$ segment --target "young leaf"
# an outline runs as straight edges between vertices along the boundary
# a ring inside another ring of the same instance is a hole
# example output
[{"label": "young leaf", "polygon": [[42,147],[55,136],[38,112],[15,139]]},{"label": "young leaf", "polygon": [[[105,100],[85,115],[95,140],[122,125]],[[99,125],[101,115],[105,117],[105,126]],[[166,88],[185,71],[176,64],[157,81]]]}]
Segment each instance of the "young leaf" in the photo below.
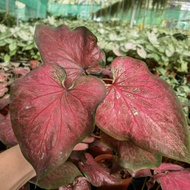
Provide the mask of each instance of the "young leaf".
[{"label": "young leaf", "polygon": [[81,162],[79,162],[79,167],[80,169],[88,180],[92,184],[97,187],[104,185],[109,185],[120,184],[121,182],[121,176],[117,173],[112,175],[110,169],[102,166],[95,161],[91,155],[86,153],[85,155],[86,157],[86,161],[85,163]]},{"label": "young leaf", "polygon": [[67,80],[68,85],[72,84],[73,79],[77,78],[79,76],[87,70],[99,66],[99,61],[105,61],[105,56],[102,52],[97,45],[97,38],[85,27],[79,27],[71,31],[67,26],[63,25],[56,28],[49,27],[44,25],[37,25],[35,33],[35,39],[36,43],[41,55],[42,61],[46,64],[54,64],[56,63],[63,67],[66,71],[68,79]]},{"label": "young leaf", "polygon": [[146,168],[151,168],[160,165],[162,157],[161,156],[157,154],[153,154],[137,146],[131,141],[130,140],[122,141],[117,140],[111,137],[105,133],[101,132],[101,139],[103,143],[104,143],[112,149],[117,152],[117,154],[119,157],[119,162],[122,167],[132,170],[133,172]]},{"label": "young leaf", "polygon": [[95,77],[89,76],[80,76],[73,85],[68,90],[64,85],[66,78],[66,74],[63,68],[56,64],[46,64],[34,70],[22,78],[16,81],[11,90],[11,105],[10,103],[11,120],[15,134],[19,142],[22,151],[27,160],[32,164],[36,171],[39,178],[60,165],[66,161],[75,145],[81,141],[93,131],[95,110],[98,105],[105,97],[105,87],[102,81],[101,81]]},{"label": "young leaf", "polygon": [[143,149],[159,154],[163,154],[164,156],[183,161],[190,162],[189,134],[186,121],[180,104],[174,93],[167,83],[161,79],[150,73],[146,65],[141,61],[128,57],[119,57],[114,60],[111,66],[114,79],[113,84],[107,87],[107,95],[102,104],[98,107],[96,115],[96,123],[102,130],[111,136],[119,140],[127,140],[129,139],[135,144]]}]

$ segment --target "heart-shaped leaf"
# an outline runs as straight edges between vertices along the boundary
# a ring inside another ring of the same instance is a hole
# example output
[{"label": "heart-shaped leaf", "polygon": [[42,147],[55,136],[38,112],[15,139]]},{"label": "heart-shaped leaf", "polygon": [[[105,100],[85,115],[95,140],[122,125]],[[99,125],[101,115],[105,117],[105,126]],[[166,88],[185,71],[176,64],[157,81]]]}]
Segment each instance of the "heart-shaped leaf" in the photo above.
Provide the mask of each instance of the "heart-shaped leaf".
[{"label": "heart-shaped leaf", "polygon": [[63,67],[66,71],[68,79],[67,80],[68,85],[72,84],[73,80],[89,69],[98,67],[100,61],[105,61],[105,56],[102,52],[97,45],[97,38],[85,27],[79,27],[71,31],[67,26],[63,25],[56,28],[51,27],[43,25],[37,25],[35,33],[35,39],[36,43],[41,55],[42,60],[45,64],[49,63],[50,64],[54,64],[56,63]]},{"label": "heart-shaped leaf", "polygon": [[162,157],[161,156],[157,154],[153,154],[135,145],[132,141],[128,140],[129,141],[123,141],[117,140],[113,138],[105,133],[101,132],[101,136],[102,142],[108,146],[112,149],[117,152],[117,154],[119,157],[119,162],[122,167],[132,170],[133,172],[137,171],[141,169],[147,168],[151,168],[160,165]]},{"label": "heart-shaped leaf", "polygon": [[77,177],[82,176],[81,172],[78,169],[72,162],[67,161],[59,167],[57,168],[53,171],[48,174],[44,177],[40,179],[38,179],[36,178],[31,181],[33,182],[40,187],[44,189],[55,189],[61,187],[61,186],[69,184],[73,182]]},{"label": "heart-shaped leaf", "polygon": [[186,121],[180,104],[173,91],[166,82],[150,73],[146,65],[141,61],[128,57],[119,57],[114,60],[111,65],[113,76],[113,83],[107,87],[107,95],[102,104],[98,107],[96,115],[96,123],[102,130],[114,138],[121,140],[127,140],[129,139],[135,144],[143,149],[156,153],[161,154],[174,159],[183,161],[190,162],[190,151],[189,134]]},{"label": "heart-shaped leaf", "polygon": [[64,86],[64,82],[66,78],[66,74],[63,68],[56,64],[46,64],[32,71],[21,79],[17,80],[15,84],[12,86],[10,110],[11,114],[11,120],[15,134],[19,142],[22,151],[24,155],[34,167],[39,178],[60,165],[64,163],[69,156],[74,146],[81,141],[93,131],[94,123],[94,114],[97,107],[104,99],[106,90],[103,82],[95,77],[89,76],[80,76],[72,85],[69,89]]}]

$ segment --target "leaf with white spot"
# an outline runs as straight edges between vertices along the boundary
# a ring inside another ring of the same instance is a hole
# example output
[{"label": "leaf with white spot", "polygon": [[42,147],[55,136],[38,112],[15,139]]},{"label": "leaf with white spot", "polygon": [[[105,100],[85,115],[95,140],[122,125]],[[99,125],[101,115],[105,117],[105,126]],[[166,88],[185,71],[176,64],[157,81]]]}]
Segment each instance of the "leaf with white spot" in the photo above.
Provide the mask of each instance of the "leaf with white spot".
[{"label": "leaf with white spot", "polygon": [[59,166],[66,161],[75,145],[80,142],[92,132],[94,127],[94,117],[95,111],[100,102],[104,99],[106,90],[102,81],[95,77],[91,76],[80,76],[72,85],[72,87],[68,88],[64,86],[65,80],[67,79],[65,71],[63,68],[56,64],[46,64],[34,70],[22,78],[16,81],[12,87],[11,92],[11,100],[10,109],[12,126],[21,148],[24,155],[33,166],[37,173],[37,177],[42,177]]},{"label": "leaf with white spot", "polygon": [[190,150],[189,135],[186,120],[182,110],[181,105],[173,91],[166,82],[152,74],[151,74],[146,65],[141,61],[128,57],[118,57],[112,62],[111,67],[113,75],[113,83],[107,86],[107,95],[102,104],[98,108],[96,114],[96,123],[104,132],[116,139],[125,141],[129,139],[136,145],[146,150],[178,160],[190,162]]}]

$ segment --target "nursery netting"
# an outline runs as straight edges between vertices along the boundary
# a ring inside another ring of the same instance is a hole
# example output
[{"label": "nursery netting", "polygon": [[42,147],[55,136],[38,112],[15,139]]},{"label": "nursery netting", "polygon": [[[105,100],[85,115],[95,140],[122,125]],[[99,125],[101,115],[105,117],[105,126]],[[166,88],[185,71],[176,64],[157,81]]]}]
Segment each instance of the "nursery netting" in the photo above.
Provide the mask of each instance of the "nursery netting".
[{"label": "nursery netting", "polygon": [[[92,19],[92,13],[96,13],[96,11],[102,12],[101,11],[104,7],[104,3],[109,1],[101,0],[85,0],[81,1],[77,0],[43,0],[0,0],[0,10],[1,12],[5,11],[14,15],[21,20],[27,20],[31,18],[45,18],[49,15],[64,16],[74,16],[78,18]],[[163,11],[156,11],[150,8],[147,9],[143,8],[139,11],[136,12],[134,19],[134,24],[153,25],[160,26],[170,28],[190,29],[190,2],[186,0],[182,5],[177,7],[169,6]],[[95,19],[103,21],[117,20],[121,20],[130,22],[131,17],[132,9],[125,11],[119,10],[118,14],[108,14],[112,12],[111,8],[106,13],[106,15],[101,16]],[[115,2],[115,0],[110,0],[108,3]]]},{"label": "nursery netting", "polygon": [[46,18],[47,14],[47,8],[48,0],[20,0],[18,1],[22,3],[25,5],[19,8],[19,5],[17,11],[18,18],[22,19],[23,20],[27,20],[31,18]]},{"label": "nursery netting", "polygon": [[9,14],[15,15],[18,19],[27,20],[31,18],[46,18],[47,14],[48,0],[18,0],[20,1],[12,0],[1,0],[0,3],[0,12],[5,12]]},{"label": "nursery netting", "polygon": [[0,3],[0,12],[9,12],[13,14],[15,14],[15,10],[16,8],[15,4],[15,0],[1,0]]}]

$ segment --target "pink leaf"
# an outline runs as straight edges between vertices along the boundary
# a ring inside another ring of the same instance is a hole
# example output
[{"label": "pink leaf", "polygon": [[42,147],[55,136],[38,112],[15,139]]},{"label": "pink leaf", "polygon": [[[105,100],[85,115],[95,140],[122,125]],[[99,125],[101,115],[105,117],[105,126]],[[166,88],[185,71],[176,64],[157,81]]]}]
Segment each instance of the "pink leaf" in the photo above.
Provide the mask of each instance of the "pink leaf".
[{"label": "pink leaf", "polygon": [[21,67],[17,67],[19,68],[15,68],[12,72],[15,74],[23,76],[30,72],[30,68],[28,67],[23,68]]},{"label": "pink leaf", "polygon": [[152,176],[151,170],[149,169],[142,169],[135,172],[131,171],[128,170],[132,177],[137,177],[135,178],[139,177],[143,177]]},{"label": "pink leaf", "polygon": [[1,118],[0,119],[0,141],[2,141],[6,146],[10,147],[15,145],[19,143],[18,142],[16,138],[12,129],[12,126],[10,121],[10,117],[8,114],[6,117],[0,114]]},{"label": "pink leaf", "polygon": [[141,61],[128,57],[119,57],[114,60],[111,65],[114,81],[113,79],[113,84],[107,87],[108,91],[107,95],[103,103],[98,107],[96,117],[96,123],[102,130],[118,140],[127,140],[129,139],[135,144],[143,149],[151,151],[153,153],[163,154],[164,156],[183,161],[190,162],[190,148],[189,137],[186,120],[180,104],[173,91],[166,82],[150,73],[146,65]]},{"label": "pink leaf", "polygon": [[182,167],[182,166],[170,163],[162,163],[159,167],[155,168],[151,168],[154,170],[158,173],[162,173],[168,171],[177,171],[185,169]]},{"label": "pink leaf", "polygon": [[63,186],[58,189],[60,190],[91,190],[91,186],[89,182],[85,180],[87,179],[84,177],[78,177],[78,179],[77,177],[73,183],[66,186]]},{"label": "pink leaf", "polygon": [[11,95],[7,94],[1,98],[0,99],[0,109],[2,109],[10,103],[10,96]]},{"label": "pink leaf", "polygon": [[79,162],[79,167],[81,171],[82,171],[89,182],[93,185],[97,187],[104,185],[110,184],[108,185],[120,184],[121,182],[121,177],[118,173],[114,174],[111,174],[111,170],[108,168],[102,166],[96,162],[90,154],[86,154],[86,161],[85,163]]},{"label": "pink leaf", "polygon": [[190,186],[190,170],[188,169],[186,169],[186,170],[174,172],[168,172],[165,174],[159,174],[155,176],[155,179],[159,181],[161,185],[162,189],[163,190],[188,190]]},{"label": "pink leaf", "polygon": [[154,154],[142,149],[129,140],[127,141],[123,141],[117,140],[106,134],[102,132],[101,135],[102,142],[104,143],[112,149],[117,152],[117,154],[119,157],[119,162],[122,167],[132,170],[133,172],[137,171],[141,169],[154,167],[155,166],[159,166],[161,162],[162,157],[160,155]]},{"label": "pink leaf", "polygon": [[71,31],[67,26],[63,25],[56,28],[51,27],[43,25],[37,25],[35,35],[35,40],[43,61],[46,65],[47,63],[52,64],[57,63],[65,69],[68,77],[67,84],[70,85],[74,79],[91,69],[99,66],[99,62],[103,60],[104,62],[105,58],[103,53],[97,45],[97,38],[85,27],[79,27]]},{"label": "pink leaf", "polygon": [[94,114],[97,106],[105,98],[105,87],[102,81],[101,81],[95,77],[87,76],[80,76],[74,84],[68,89],[63,85],[66,79],[66,75],[63,68],[56,64],[48,64],[37,68],[21,79],[18,79],[12,87],[10,110],[11,112],[11,121],[13,125],[13,129],[19,142],[22,151],[24,155],[34,167],[39,177],[41,177],[58,166],[66,161],[75,145],[80,142],[93,131],[94,125]]},{"label": "pink leaf", "polygon": [[0,85],[0,97],[3,97],[4,96],[7,91],[8,93],[7,82],[3,81],[5,82],[1,82]]}]

